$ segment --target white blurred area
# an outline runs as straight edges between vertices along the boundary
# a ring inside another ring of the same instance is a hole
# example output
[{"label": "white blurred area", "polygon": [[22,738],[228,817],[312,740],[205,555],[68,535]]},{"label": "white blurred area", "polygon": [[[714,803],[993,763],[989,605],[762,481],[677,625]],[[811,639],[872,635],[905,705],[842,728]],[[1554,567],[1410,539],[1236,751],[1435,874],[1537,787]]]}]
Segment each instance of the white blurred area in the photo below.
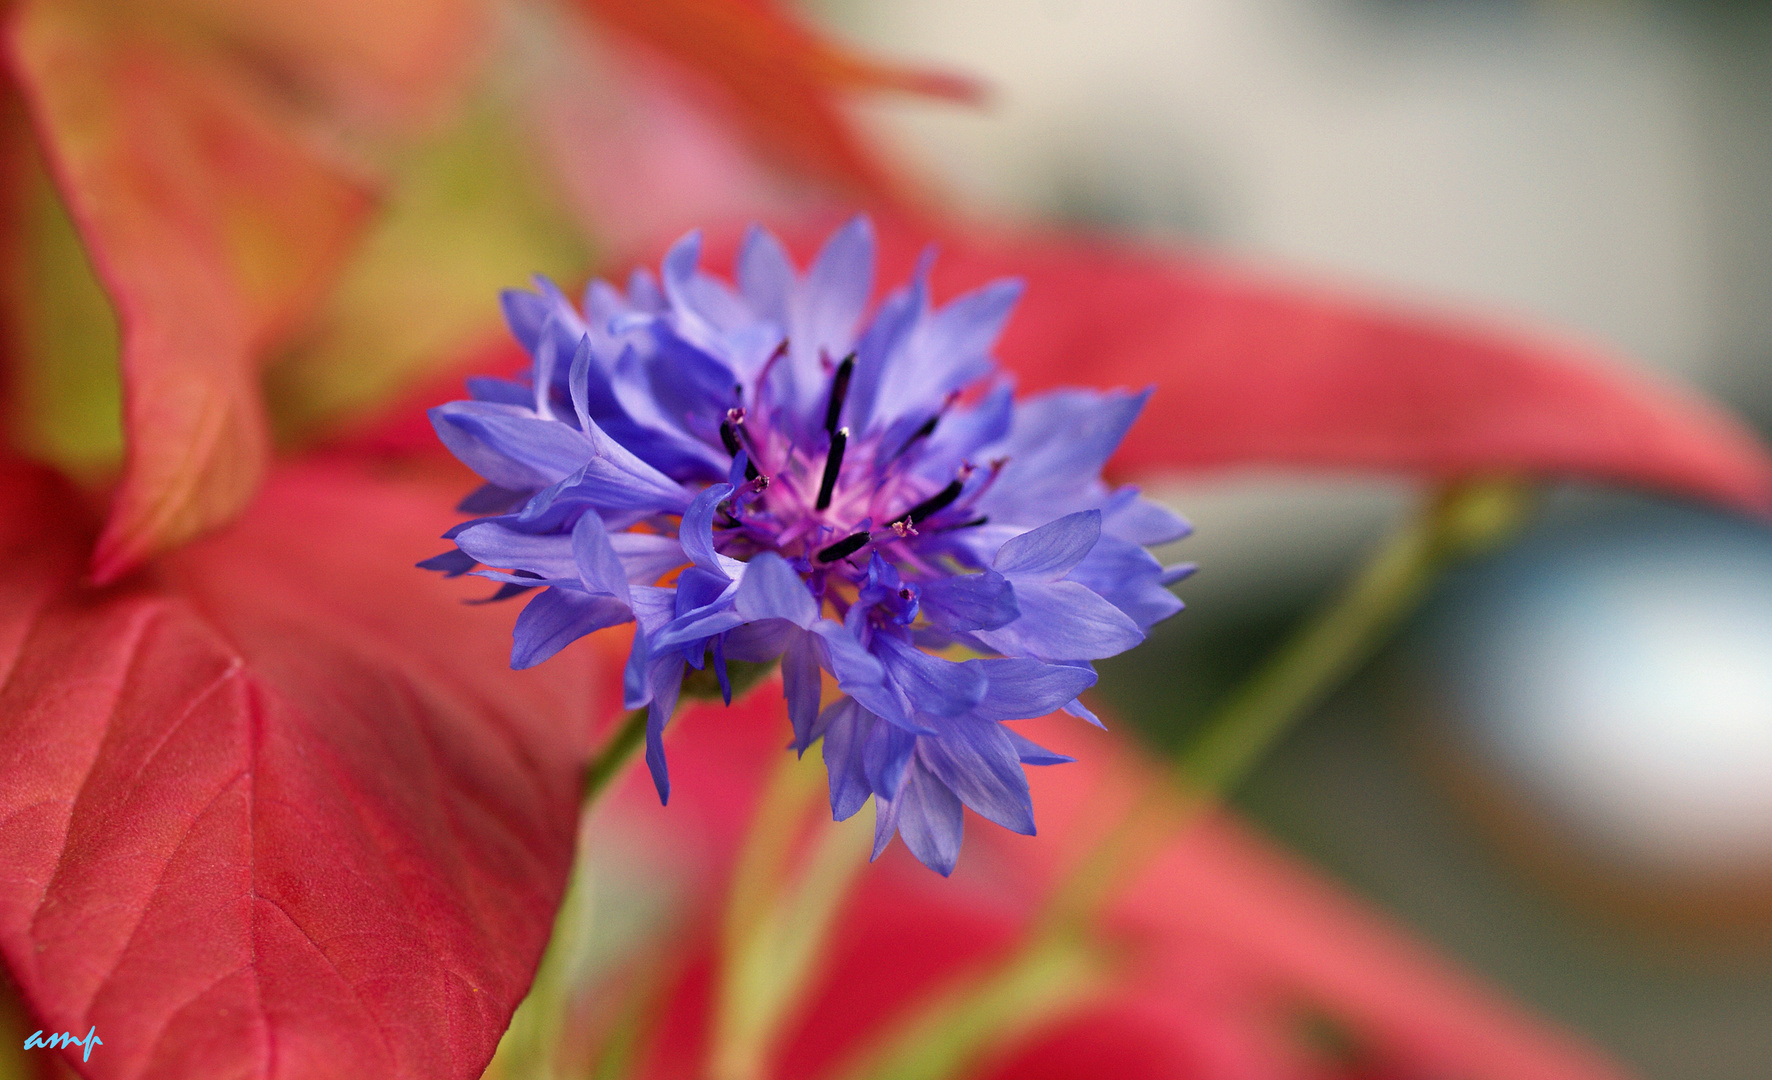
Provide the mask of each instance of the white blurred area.
[{"label": "white blurred area", "polygon": [[1537,804],[1615,865],[1639,877],[1752,878],[1772,864],[1772,543],[1752,529],[1697,512],[1666,509],[1528,544],[1487,566],[1443,614],[1438,666],[1446,697],[1467,735]]},{"label": "white blurred area", "polygon": [[[975,214],[1071,220],[1214,249],[1231,257],[1407,299],[1574,331],[1625,358],[1700,384],[1766,423],[1772,410],[1772,9],[1588,0],[811,0],[810,9],[847,39],[891,58],[932,62],[982,77],[994,93],[983,111],[907,102],[872,107],[867,116],[902,156]],[[1707,870],[1772,859],[1772,561],[1727,571],[1677,543],[1515,592],[1474,638],[1457,677],[1472,730],[1491,759],[1572,830],[1646,868]],[[1410,490],[1399,482],[1260,476],[1187,483],[1160,492],[1199,527],[1181,549],[1203,569],[1182,591],[1195,621],[1256,594],[1321,590],[1410,505]]]}]

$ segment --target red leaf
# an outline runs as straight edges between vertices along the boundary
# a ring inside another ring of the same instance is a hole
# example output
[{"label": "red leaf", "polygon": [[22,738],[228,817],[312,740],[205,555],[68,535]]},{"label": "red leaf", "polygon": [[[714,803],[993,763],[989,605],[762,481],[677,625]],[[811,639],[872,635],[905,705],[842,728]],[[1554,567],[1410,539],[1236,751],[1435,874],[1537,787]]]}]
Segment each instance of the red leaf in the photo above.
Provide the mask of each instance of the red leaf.
[{"label": "red leaf", "polygon": [[580,770],[598,697],[587,652],[528,674],[507,669],[511,611],[466,608],[412,561],[433,553],[459,478],[378,480],[340,465],[318,465],[277,475],[241,521],[125,582],[99,591],[78,584],[88,533],[69,523],[70,494],[40,474],[12,466],[0,473],[0,749],[0,950],[45,1027],[97,1031],[105,1043],[82,1068],[93,1077],[478,1077],[534,971],[572,858]]},{"label": "red leaf", "polygon": [[[938,300],[1002,275],[1025,278],[1028,286],[998,352],[1025,392],[1067,384],[1157,388],[1113,464],[1122,475],[1252,465],[1389,471],[1439,479],[1486,473],[1570,477],[1641,486],[1710,500],[1756,514],[1772,513],[1772,456],[1739,422],[1690,392],[1666,385],[1586,348],[1474,322],[1418,312],[1190,258],[1080,235],[994,233],[882,220],[880,282],[905,281],[924,243],[938,240],[941,254],[935,273]],[[824,226],[796,230],[787,238],[798,259],[808,260],[825,235]],[[724,271],[737,241],[733,233],[707,259]]]},{"label": "red leaf", "polygon": [[901,182],[877,158],[842,111],[839,96],[845,91],[890,90],[963,100],[979,97],[978,86],[959,77],[895,67],[872,61],[819,38],[769,0],[577,0],[593,17],[708,79],[729,97],[737,117],[781,164],[875,198],[890,198],[902,194]]}]

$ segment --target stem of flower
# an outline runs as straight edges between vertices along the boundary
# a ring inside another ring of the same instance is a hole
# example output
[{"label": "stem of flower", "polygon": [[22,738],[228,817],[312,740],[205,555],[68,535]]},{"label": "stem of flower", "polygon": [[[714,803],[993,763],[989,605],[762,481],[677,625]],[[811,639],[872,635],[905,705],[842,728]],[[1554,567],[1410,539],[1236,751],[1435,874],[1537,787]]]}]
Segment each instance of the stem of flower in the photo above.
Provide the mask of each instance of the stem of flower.
[{"label": "stem of flower", "polygon": [[[840,1074],[846,1080],[939,1080],[960,1074],[1005,1041],[986,1019],[1013,981],[1029,998],[1053,1003],[1046,1020],[1075,999],[1024,985],[1034,971],[1025,960],[1070,943],[1086,942],[1097,915],[1163,842],[1234,788],[1291,726],[1354,673],[1417,605],[1448,563],[1498,543],[1518,526],[1530,505],[1530,489],[1515,480],[1457,482],[1439,487],[1421,511],[1392,536],[1346,588],[1316,614],[1219,707],[1198,738],[1175,759],[1171,783],[1151,783],[1111,831],[1058,884],[1024,944],[991,973],[968,975],[955,991],[935,996],[940,1014],[920,1007],[898,1022],[857,1069]],[[920,1067],[885,1068],[884,1063],[918,1061],[914,1045],[932,1040],[942,1047],[943,1072]]]},{"label": "stem of flower", "polygon": [[734,873],[723,936],[720,980],[717,989],[708,1067],[710,1080],[760,1080],[767,1076],[780,1033],[805,995],[841,904],[871,849],[871,814],[819,828],[818,837],[798,874],[791,873],[796,839],[825,787],[820,762],[789,757],[775,774],[756,812]]},{"label": "stem of flower", "polygon": [[[531,988],[517,1009],[486,1072],[485,1080],[549,1080],[557,1075],[555,1059],[575,990],[574,977],[590,944],[593,927],[591,868],[581,840],[552,934]],[[587,767],[581,804],[581,824],[588,819],[591,809],[643,744],[647,710],[642,708],[627,715]]]},{"label": "stem of flower", "polygon": [[643,708],[630,713],[587,766],[584,783],[582,802],[586,809],[593,804],[632,758],[643,743],[648,710]]}]

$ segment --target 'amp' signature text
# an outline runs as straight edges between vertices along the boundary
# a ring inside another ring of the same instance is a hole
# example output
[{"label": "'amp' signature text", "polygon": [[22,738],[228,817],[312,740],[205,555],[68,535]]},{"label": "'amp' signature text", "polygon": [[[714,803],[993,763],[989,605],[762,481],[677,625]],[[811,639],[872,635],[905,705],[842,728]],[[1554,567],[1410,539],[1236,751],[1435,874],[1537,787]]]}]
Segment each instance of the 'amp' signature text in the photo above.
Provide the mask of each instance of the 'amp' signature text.
[{"label": "'amp' signature text", "polygon": [[96,1036],[95,1025],[84,1039],[80,1039],[67,1032],[45,1036],[42,1030],[35,1032],[24,1041],[24,1049],[41,1048],[65,1048],[71,1045],[82,1045],[84,1049],[82,1061],[89,1060],[93,1046],[102,1045],[102,1040]]}]

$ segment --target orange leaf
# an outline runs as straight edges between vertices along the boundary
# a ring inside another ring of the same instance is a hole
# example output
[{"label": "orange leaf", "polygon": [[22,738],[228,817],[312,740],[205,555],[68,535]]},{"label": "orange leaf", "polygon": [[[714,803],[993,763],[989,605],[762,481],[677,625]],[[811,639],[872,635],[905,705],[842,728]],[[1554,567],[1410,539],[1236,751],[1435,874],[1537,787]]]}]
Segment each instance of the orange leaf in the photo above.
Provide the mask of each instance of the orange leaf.
[{"label": "orange leaf", "polygon": [[11,59],[57,179],[122,323],[127,453],[124,477],[93,560],[94,578],[110,581],[143,559],[231,518],[256,489],[269,449],[257,380],[256,355],[323,287],[370,205],[366,191],[305,142],[265,88],[224,57],[145,20],[122,24],[65,4],[36,0],[16,9],[10,28]]}]

